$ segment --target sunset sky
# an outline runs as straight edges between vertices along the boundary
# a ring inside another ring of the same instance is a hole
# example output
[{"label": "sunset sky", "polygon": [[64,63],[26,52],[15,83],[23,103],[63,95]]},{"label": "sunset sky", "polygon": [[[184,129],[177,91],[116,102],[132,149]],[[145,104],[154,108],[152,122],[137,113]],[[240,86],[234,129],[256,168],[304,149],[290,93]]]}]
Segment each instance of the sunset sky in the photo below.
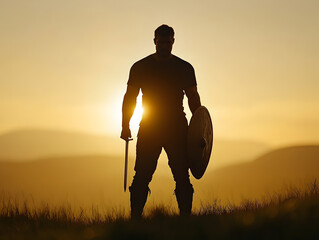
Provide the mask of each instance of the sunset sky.
[{"label": "sunset sky", "polygon": [[[173,53],[194,65],[201,101],[211,112],[216,138],[253,140],[275,145],[310,143],[319,143],[319,0],[207,0],[159,1],[141,0],[137,1],[79,0],[0,0],[0,133],[23,128],[44,128],[80,131],[89,133],[119,136],[121,128],[121,107],[130,68],[134,62],[154,52],[153,36],[155,28],[164,23],[173,27],[176,32]],[[189,119],[190,113],[185,100],[185,108]],[[132,132],[136,132],[135,125]]]}]

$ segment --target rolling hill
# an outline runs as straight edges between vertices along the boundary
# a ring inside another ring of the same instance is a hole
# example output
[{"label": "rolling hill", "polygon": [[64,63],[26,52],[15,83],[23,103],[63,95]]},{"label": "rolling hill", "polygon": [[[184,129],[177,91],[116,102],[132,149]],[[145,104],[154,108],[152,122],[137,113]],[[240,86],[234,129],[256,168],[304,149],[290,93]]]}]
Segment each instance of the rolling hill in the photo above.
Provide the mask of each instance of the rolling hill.
[{"label": "rolling hill", "polygon": [[[129,194],[123,192],[123,157],[96,155],[86,155],[87,156],[58,157],[26,162],[0,162],[0,190],[5,194],[31,196],[36,202],[52,202],[57,203],[66,201],[82,206],[96,204],[106,207],[115,206],[128,206]],[[194,205],[199,206],[203,203],[212,201],[217,198],[224,202],[237,202],[244,198],[258,198],[268,192],[278,191],[286,184],[298,185],[312,181],[319,176],[319,146],[295,146],[272,151],[262,156],[253,161],[234,165],[206,172],[203,178],[199,180],[191,179],[195,189]],[[152,192],[148,204],[166,202],[176,207],[175,197],[173,195],[174,183],[168,167],[159,166],[150,185]],[[129,164],[129,186],[133,175],[132,159]]]},{"label": "rolling hill", "polygon": [[275,150],[261,156],[254,161],[235,165],[222,168],[215,171],[211,171],[206,173],[201,182],[198,182],[198,188],[205,192],[209,189],[218,197],[219,195],[223,198],[227,197],[232,200],[238,201],[243,197],[253,197],[260,196],[268,192],[277,191],[285,185],[303,185],[312,181],[316,178],[319,179],[319,145],[311,145],[307,146],[293,146]]}]

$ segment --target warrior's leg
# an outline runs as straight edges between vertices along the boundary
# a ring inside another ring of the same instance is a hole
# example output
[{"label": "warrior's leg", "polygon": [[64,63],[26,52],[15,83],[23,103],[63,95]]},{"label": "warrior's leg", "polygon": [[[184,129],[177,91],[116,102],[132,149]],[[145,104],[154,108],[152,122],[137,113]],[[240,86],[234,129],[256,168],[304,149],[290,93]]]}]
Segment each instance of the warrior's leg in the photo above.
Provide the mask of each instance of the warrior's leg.
[{"label": "warrior's leg", "polygon": [[172,164],[170,164],[171,169],[176,183],[175,194],[180,212],[180,215],[187,216],[191,214],[192,205],[193,197],[194,190],[192,185],[190,182],[189,176],[188,169]]},{"label": "warrior's leg", "polygon": [[138,136],[136,150],[135,174],[133,179],[132,184],[129,188],[130,192],[131,212],[131,218],[140,218],[143,212],[144,206],[146,202],[149,190],[148,186],[151,180],[152,180],[152,176],[155,170],[157,165],[157,161],[161,151],[161,145],[157,142],[155,138],[149,139],[149,135],[144,134],[140,131]]},{"label": "warrior's leg", "polygon": [[176,183],[175,193],[178,205],[180,211],[180,215],[190,215],[191,213],[193,197],[194,190],[192,184],[190,183],[186,149],[187,143],[187,122],[186,120],[177,126],[173,133],[165,142],[164,148],[167,153],[169,160],[169,165],[173,174],[174,179]]}]

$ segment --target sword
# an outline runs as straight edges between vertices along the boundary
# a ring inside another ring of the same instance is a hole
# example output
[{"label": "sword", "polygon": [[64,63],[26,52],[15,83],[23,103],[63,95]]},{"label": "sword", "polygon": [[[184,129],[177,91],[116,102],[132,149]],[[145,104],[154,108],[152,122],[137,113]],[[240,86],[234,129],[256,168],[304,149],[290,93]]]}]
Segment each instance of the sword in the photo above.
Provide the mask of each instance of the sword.
[{"label": "sword", "polygon": [[133,140],[131,139],[133,138],[128,138],[128,140],[126,140],[125,149],[125,161],[124,176],[124,192],[126,192],[127,184],[127,177],[128,161],[128,151],[129,141]]}]

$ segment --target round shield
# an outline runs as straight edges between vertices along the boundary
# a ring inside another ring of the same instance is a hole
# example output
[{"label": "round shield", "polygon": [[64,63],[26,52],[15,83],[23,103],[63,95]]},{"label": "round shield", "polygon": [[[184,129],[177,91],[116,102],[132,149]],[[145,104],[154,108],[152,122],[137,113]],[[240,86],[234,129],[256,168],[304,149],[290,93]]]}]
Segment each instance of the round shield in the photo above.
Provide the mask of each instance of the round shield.
[{"label": "round shield", "polygon": [[211,118],[209,112],[206,107],[202,106],[196,110],[191,119],[188,130],[187,145],[187,153],[190,169],[192,174],[196,179],[200,179],[203,175],[208,165],[211,154],[213,143],[213,128]]}]

